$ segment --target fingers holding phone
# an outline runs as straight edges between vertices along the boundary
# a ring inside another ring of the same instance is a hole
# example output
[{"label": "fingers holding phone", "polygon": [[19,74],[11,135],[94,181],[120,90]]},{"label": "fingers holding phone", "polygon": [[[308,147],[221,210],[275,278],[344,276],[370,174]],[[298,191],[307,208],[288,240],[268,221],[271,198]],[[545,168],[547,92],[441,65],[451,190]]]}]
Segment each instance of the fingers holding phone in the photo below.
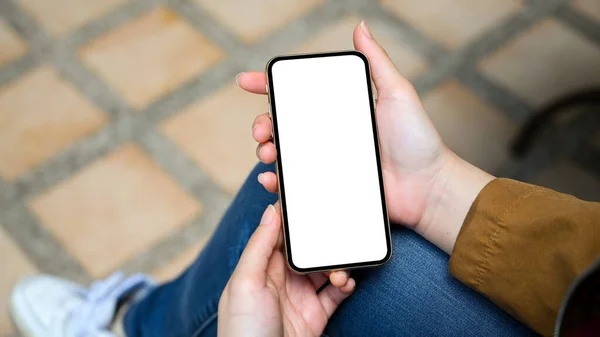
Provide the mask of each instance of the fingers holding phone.
[{"label": "fingers holding phone", "polygon": [[272,136],[272,126],[271,119],[268,113],[264,113],[257,116],[254,121],[252,125],[252,131],[253,137],[257,142],[261,143],[265,143],[271,140]]},{"label": "fingers holding phone", "polygon": [[268,191],[272,193],[277,193],[278,191],[278,180],[276,174],[272,172],[264,172],[258,175],[258,180],[261,185]]},{"label": "fingers holding phone", "polygon": [[250,239],[220,299],[218,317],[218,335],[222,337],[246,335],[261,336],[278,336],[296,334],[307,336],[321,336],[329,318],[341,303],[355,290],[355,281],[344,271],[298,275],[287,269],[279,238],[281,234],[281,210],[277,202],[265,211],[260,224]]},{"label": "fingers holding phone", "polygon": [[[259,144],[257,148],[257,157],[263,162],[267,164],[273,163],[276,158],[276,150],[272,140],[272,121],[268,113],[263,113],[256,117],[252,125],[252,136]],[[238,85],[243,89],[251,93],[260,94],[266,94],[266,88],[267,84],[266,75],[261,72],[245,72],[239,74],[236,78]]]},{"label": "fingers holding phone", "polygon": [[266,164],[272,164],[276,159],[277,153],[276,148],[273,142],[272,133],[272,126],[273,128],[272,120],[267,112],[256,117],[252,127],[252,134],[254,139],[259,143],[256,150],[257,157],[262,162]]},{"label": "fingers holding phone", "polygon": [[251,93],[258,94],[268,94],[266,89],[267,83],[266,74],[263,72],[244,72],[236,75],[236,81],[239,86],[243,89]]}]

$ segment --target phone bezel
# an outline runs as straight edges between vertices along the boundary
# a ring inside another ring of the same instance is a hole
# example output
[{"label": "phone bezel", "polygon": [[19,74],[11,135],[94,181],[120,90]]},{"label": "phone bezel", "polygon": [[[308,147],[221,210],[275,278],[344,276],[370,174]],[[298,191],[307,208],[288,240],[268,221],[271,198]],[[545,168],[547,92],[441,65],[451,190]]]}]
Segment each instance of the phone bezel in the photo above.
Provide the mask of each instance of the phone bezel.
[{"label": "phone bezel", "polygon": [[[391,234],[389,224],[389,219],[386,202],[380,151],[379,135],[377,126],[375,108],[371,83],[370,67],[368,59],[364,54],[355,50],[350,51],[344,51],[320,53],[286,55],[282,55],[274,57],[267,63],[266,69],[267,83],[267,94],[269,98],[269,113],[272,120],[273,130],[273,141],[277,149],[276,167],[279,189],[279,194],[282,218],[286,259],[288,266],[294,271],[298,273],[306,273],[359,268],[378,266],[384,264],[391,258],[392,252]],[[273,65],[279,61],[310,58],[322,58],[326,57],[349,56],[347,55],[357,56],[362,60],[365,66],[365,79],[367,82],[370,110],[376,155],[378,172],[379,184],[381,196],[387,248],[387,252],[384,258],[380,260],[334,265],[321,266],[308,268],[300,268],[293,263],[293,259],[291,251],[291,242],[289,234],[286,206],[285,191],[280,147],[277,141],[278,137],[277,113],[275,105],[275,89],[273,84],[272,71]]]}]

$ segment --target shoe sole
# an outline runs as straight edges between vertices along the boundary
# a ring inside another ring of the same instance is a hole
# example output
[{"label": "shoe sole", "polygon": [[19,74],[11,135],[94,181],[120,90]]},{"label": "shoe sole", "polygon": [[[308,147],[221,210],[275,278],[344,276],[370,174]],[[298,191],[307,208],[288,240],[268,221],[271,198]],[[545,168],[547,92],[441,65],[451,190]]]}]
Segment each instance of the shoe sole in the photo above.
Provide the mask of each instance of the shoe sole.
[{"label": "shoe sole", "polygon": [[22,286],[29,280],[25,279],[17,283],[17,285],[14,289],[11,294],[10,300],[9,315],[12,322],[15,328],[19,333],[23,337],[37,337],[45,335],[43,334],[36,334],[36,332],[31,329],[31,325],[26,323],[22,317],[16,313],[16,308],[19,306],[28,305],[19,300]]}]

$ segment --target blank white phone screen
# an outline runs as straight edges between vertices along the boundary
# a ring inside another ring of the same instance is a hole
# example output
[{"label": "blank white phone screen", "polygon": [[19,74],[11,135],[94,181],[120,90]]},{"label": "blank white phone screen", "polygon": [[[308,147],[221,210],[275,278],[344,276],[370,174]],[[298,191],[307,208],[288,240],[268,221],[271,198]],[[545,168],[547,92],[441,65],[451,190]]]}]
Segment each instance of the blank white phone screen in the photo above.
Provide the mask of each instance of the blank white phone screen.
[{"label": "blank white phone screen", "polygon": [[291,262],[296,269],[304,269],[381,261],[386,257],[389,248],[386,231],[387,222],[382,199],[368,87],[369,83],[364,60],[355,54],[336,56],[276,60],[271,67],[272,89],[277,140],[280,151],[281,170],[291,257]]}]

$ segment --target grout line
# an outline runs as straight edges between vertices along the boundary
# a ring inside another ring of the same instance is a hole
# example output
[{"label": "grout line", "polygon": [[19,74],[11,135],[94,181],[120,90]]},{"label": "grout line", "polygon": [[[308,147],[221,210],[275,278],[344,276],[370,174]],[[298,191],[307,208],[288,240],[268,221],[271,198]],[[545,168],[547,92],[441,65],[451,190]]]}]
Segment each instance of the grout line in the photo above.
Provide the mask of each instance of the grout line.
[{"label": "grout line", "polygon": [[566,3],[557,8],[554,14],[555,18],[564,23],[581,35],[592,41],[598,45],[600,45],[600,24],[587,16],[582,14],[567,3]]},{"label": "grout line", "polygon": [[171,141],[158,130],[149,127],[143,134],[136,138],[137,142],[157,164],[171,176],[180,186],[193,195],[202,203],[206,205],[216,201],[215,205],[231,201],[231,196],[214,183],[210,177],[202,171],[200,167],[194,163],[192,159],[182,152],[177,145]]},{"label": "grout line", "polygon": [[30,48],[35,47],[39,50],[44,49],[51,45],[51,39],[45,31],[31,15],[14,2],[17,0],[2,0],[0,3],[0,14],[17,33],[28,42]]},{"label": "grout line", "polygon": [[332,3],[337,6],[339,6],[343,7],[350,12],[360,12],[363,8],[368,7],[374,6],[373,3],[367,1],[361,0],[328,0]]},{"label": "grout line", "polygon": [[530,6],[526,6],[520,11],[506,18],[501,22],[490,28],[482,35],[476,38],[466,45],[464,51],[461,56],[465,65],[470,64],[475,65],[477,60],[482,60],[495,51],[514,40],[521,34],[540,21],[550,16],[565,0],[545,0],[541,1],[534,1]]},{"label": "grout line", "polygon": [[422,97],[446,81],[454,77],[454,74],[458,66],[460,61],[450,56],[449,58],[443,59],[433,65],[423,74],[420,77],[413,81],[413,84],[420,96]]},{"label": "grout line", "polygon": [[27,73],[38,66],[39,62],[38,58],[35,53],[28,51],[25,55],[0,67],[0,91],[4,86],[8,86],[9,82],[16,81],[20,77]]},{"label": "grout line", "polygon": [[[144,273],[149,275],[161,268],[168,265],[173,259],[186,250],[192,247],[201,240],[208,236],[212,235],[214,224],[209,223],[204,216],[200,216],[187,224],[182,228],[162,238],[160,242],[156,243],[120,266],[118,269],[130,274],[137,273]],[[216,211],[210,210],[214,213]]]},{"label": "grout line", "polygon": [[4,214],[12,205],[18,199],[14,192],[14,190],[9,182],[5,181],[1,176],[0,178],[0,214]]},{"label": "grout line", "polygon": [[[383,19],[389,24],[404,32],[407,37],[406,42],[414,49],[425,57],[430,64],[430,68],[412,83],[421,96],[428,92],[447,80],[455,76],[460,77],[464,83],[483,98],[502,108],[502,112],[515,120],[522,120],[527,113],[528,107],[515,95],[499,87],[488,81],[471,68],[475,66],[479,60],[490,54],[515,38],[528,27],[547,15],[564,0],[552,0],[554,1],[534,2],[523,10],[507,17],[501,22],[492,27],[467,45],[456,51],[447,50],[444,46],[432,40],[402,19],[386,11],[380,6],[366,6],[361,12],[367,14]],[[481,85],[494,91],[490,93],[482,89]]]},{"label": "grout line", "polygon": [[53,64],[59,74],[83,96],[90,102],[101,108],[101,109],[110,119],[111,123],[118,122],[120,119],[132,114],[132,110],[124,99],[112,88],[97,76],[84,64],[70,53],[65,51],[61,51],[53,54]]},{"label": "grout line", "polygon": [[487,102],[500,109],[501,112],[512,120],[518,122],[524,122],[531,113],[533,109],[524,101],[516,95],[505,89],[500,85],[495,83],[477,71],[468,67],[461,67],[456,73],[456,78],[478,96]]},{"label": "grout line", "polygon": [[364,5],[360,7],[359,13],[367,18],[376,18],[393,29],[395,37],[399,40],[405,42],[408,47],[424,58],[428,65],[427,70],[417,78],[411,81],[418,93],[422,96],[453,76],[455,70],[460,64],[460,60],[455,54],[439,43],[431,39],[417,29],[401,18],[389,12],[380,5],[374,6],[366,6]]},{"label": "grout line", "polygon": [[141,117],[147,119],[150,123],[155,124],[159,123],[180,112],[188,106],[216,91],[235,79],[235,75],[244,69],[237,66],[230,59],[226,59],[184,84],[183,84],[166,95],[154,102],[144,111],[139,113]]},{"label": "grout line", "polygon": [[65,36],[55,42],[55,49],[66,50],[71,50],[75,51],[91,41],[93,41],[103,35],[129,23],[138,17],[167,2],[169,0],[129,0],[129,1],[98,18],[93,19],[82,26],[74,29]]},{"label": "grout line", "polygon": [[165,0],[133,0],[105,15],[88,23],[82,27],[76,29],[64,38],[57,41],[53,47],[52,60],[54,65],[64,77],[72,84],[89,100],[94,103],[110,116],[112,122],[116,122],[121,118],[130,114],[134,109],[129,106],[125,99],[119,96],[118,92],[96,74],[78,56],[79,49],[89,42],[132,21],[139,16],[162,4]]},{"label": "grout line", "polygon": [[530,115],[532,108],[516,94],[491,81],[477,69],[478,63],[494,52],[512,41],[536,23],[550,15],[565,0],[552,0],[538,1],[529,1],[529,6],[524,7],[521,11],[509,17],[467,45],[464,50],[454,55],[459,63],[455,71],[456,78],[477,94],[481,98],[499,108],[501,112],[514,121],[523,122]]},{"label": "grout line", "polygon": [[2,226],[11,236],[20,247],[35,264],[41,272],[57,275],[71,279],[77,282],[86,282],[90,280],[90,276],[87,272],[61,245],[37,220],[24,204],[18,204],[13,206],[4,213],[2,219]]},{"label": "grout line", "polygon": [[[191,103],[197,101],[234,80],[236,74],[245,70],[258,68],[262,69],[273,53],[266,52],[272,49],[281,49],[282,43],[276,42],[277,36],[271,36],[267,42],[250,47],[244,46],[240,43],[227,42],[232,45],[225,48],[234,50],[228,52],[228,57],[220,63],[152,104],[143,114],[153,123],[157,123],[179,112]],[[311,22],[315,20],[327,21],[339,14],[339,10],[331,5],[321,9],[327,13],[318,12],[319,15],[327,17],[327,20],[323,17],[315,17],[315,13],[310,13],[294,22],[302,31],[290,32],[294,34],[299,33],[300,37],[291,39],[286,36],[286,43],[292,47],[305,40],[305,35],[322,27]],[[193,15],[202,16],[206,14],[195,14],[190,3],[190,8],[182,7],[185,3],[179,0],[173,5],[177,11],[183,11],[187,8],[186,12],[188,16]],[[304,29],[309,26],[312,29]]]},{"label": "grout line", "polygon": [[169,8],[181,16],[199,32],[209,39],[214,44],[224,50],[226,55],[234,54],[246,48],[245,44],[236,37],[234,33],[230,31],[227,27],[214,18],[199,5],[183,0],[170,0],[168,3]]},{"label": "grout line", "polygon": [[365,6],[361,9],[360,14],[370,17],[373,17],[384,22],[392,28],[403,33],[406,43],[419,54],[422,55],[429,64],[435,64],[443,60],[448,56],[450,52],[446,47],[430,38],[416,28],[412,26],[405,20],[391,13],[379,5],[374,5],[370,6]]},{"label": "grout line", "polygon": [[294,48],[298,47],[307,40],[322,31],[327,25],[340,19],[347,13],[343,6],[335,2],[329,1],[315,8],[310,12],[297,18],[268,36],[259,41],[254,45],[235,56],[244,70],[253,70],[264,71],[265,66],[269,59],[275,55],[282,54],[289,54]]},{"label": "grout line", "polygon": [[12,192],[8,192],[16,197],[15,204],[20,200],[24,202],[52,187],[64,180],[70,177],[78,171],[119,146],[131,140],[135,131],[143,127],[143,125],[138,125],[135,119],[131,118],[122,118],[117,122],[109,125],[90,136],[72,144],[66,149],[44,162],[42,166],[35,168],[18,178],[16,182],[7,188]]},{"label": "grout line", "polygon": [[151,273],[159,267],[168,263],[184,250],[194,245],[200,239],[210,235],[222,216],[231,201],[231,196],[223,191],[186,156],[182,154],[178,147],[165,137],[157,130],[151,128],[137,138],[138,143],[156,164],[160,167],[185,190],[202,204],[202,214],[184,227],[162,239],[159,243],[153,245],[124,264],[119,268],[127,272],[138,272]]},{"label": "grout line", "polygon": [[32,69],[35,68],[43,57],[45,50],[51,45],[50,40],[46,33],[38,23],[27,13],[21,10],[19,6],[15,4],[13,0],[4,0],[0,2],[0,17],[4,18],[8,24],[27,44],[27,51],[25,55],[1,67],[0,68],[0,88]]}]

